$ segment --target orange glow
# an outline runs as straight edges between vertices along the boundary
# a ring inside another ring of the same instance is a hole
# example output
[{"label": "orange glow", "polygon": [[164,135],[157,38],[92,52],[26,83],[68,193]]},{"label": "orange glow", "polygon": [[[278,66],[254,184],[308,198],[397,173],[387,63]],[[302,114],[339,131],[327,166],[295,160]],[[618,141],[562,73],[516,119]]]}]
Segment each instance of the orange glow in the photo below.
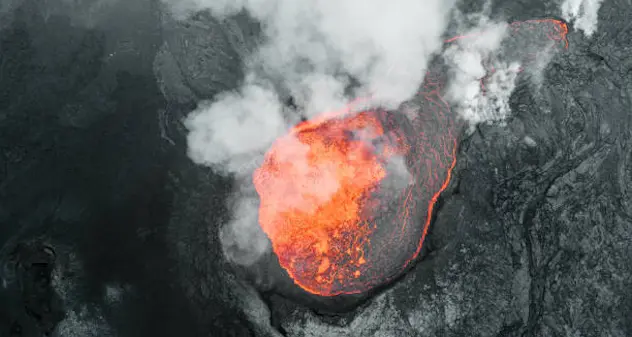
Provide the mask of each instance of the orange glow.
[{"label": "orange glow", "polygon": [[[298,286],[310,293],[322,296],[362,293],[397,276],[419,256],[428,231],[436,202],[451,180],[456,161],[458,127],[448,105],[441,96],[442,81],[428,73],[422,90],[416,98],[419,109],[411,119],[402,112],[370,111],[352,111],[351,106],[340,111],[326,112],[308,121],[298,124],[285,135],[277,139],[266,154],[263,163],[253,174],[253,182],[260,198],[259,223],[270,240],[281,265]],[[541,23],[552,27],[546,34],[553,41],[562,41],[567,48],[566,34],[568,30],[566,24],[558,20],[546,19],[511,23],[511,29],[532,29]],[[467,36],[458,36],[445,41],[450,43]]]},{"label": "orange glow", "polygon": [[[263,229],[272,240],[280,261],[297,283],[310,292],[328,294],[336,281],[357,278],[362,274],[366,264],[365,254],[370,244],[370,236],[375,226],[361,216],[369,207],[375,209],[380,207],[379,201],[370,198],[387,174],[386,164],[390,157],[405,153],[405,145],[398,138],[388,139],[377,113],[365,112],[345,116],[345,110],[330,115],[330,119],[304,122],[298,125],[287,135],[277,140],[268,153],[263,164],[254,175],[254,183],[261,198],[259,219]],[[381,146],[373,143],[382,142]]]},{"label": "orange glow", "polygon": [[[326,296],[363,292],[395,276],[418,256],[429,227],[433,205],[449,183],[451,171],[456,163],[456,142],[453,125],[448,117],[448,105],[439,94],[441,86],[428,75],[422,94],[424,110],[428,116],[413,121],[410,130],[423,130],[422,125],[437,131],[406,134],[400,120],[392,113],[377,111],[352,112],[350,108],[339,111],[323,113],[312,120],[300,123],[286,135],[277,139],[266,155],[263,164],[254,172],[253,181],[260,198],[259,221],[263,230],[269,237],[280,263],[297,285],[310,293]],[[399,173],[390,166],[397,162],[406,166],[406,174]],[[399,177],[405,182],[394,189],[388,182]],[[384,219],[381,214],[394,214]],[[399,264],[390,263],[394,258]]]},{"label": "orange glow", "polygon": [[[509,34],[514,34],[523,29],[532,30],[537,29],[543,31],[550,40],[558,42],[559,41],[563,42],[565,50],[568,48],[568,39],[567,41],[568,28],[567,24],[563,21],[555,19],[533,19],[535,20],[518,21],[507,24],[511,30]],[[460,35],[444,40],[445,43],[451,43],[461,39],[471,38],[479,34],[470,34],[466,35]],[[547,29],[542,30],[543,26]]]}]

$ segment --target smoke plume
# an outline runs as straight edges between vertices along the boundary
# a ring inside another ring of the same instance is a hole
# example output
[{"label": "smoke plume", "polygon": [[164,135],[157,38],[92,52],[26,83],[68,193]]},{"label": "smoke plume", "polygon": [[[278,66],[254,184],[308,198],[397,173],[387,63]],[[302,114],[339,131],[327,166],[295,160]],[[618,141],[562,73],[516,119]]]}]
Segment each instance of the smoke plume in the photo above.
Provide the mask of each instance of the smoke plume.
[{"label": "smoke plume", "polygon": [[459,24],[458,30],[463,33],[449,40],[450,44],[442,55],[448,69],[450,77],[446,98],[451,104],[453,109],[470,127],[471,132],[477,124],[488,122],[498,122],[502,125],[511,113],[509,101],[517,85],[518,74],[523,74],[527,80],[521,83],[531,85],[533,90],[539,90],[544,79],[543,74],[552,58],[560,50],[567,47],[565,27],[558,20],[543,18],[508,23],[502,22],[493,22],[489,19],[492,3],[488,2],[481,12],[465,14],[454,10],[455,22]]},{"label": "smoke plume", "polygon": [[[497,121],[502,121],[510,114],[509,99],[515,86],[515,82],[520,66],[517,62],[513,62],[497,59],[495,54],[506,35],[507,24],[481,22],[481,25],[468,31],[464,38],[456,40],[444,53],[443,57],[450,70],[451,78],[446,98],[454,104],[453,108],[458,112],[460,117],[467,121],[469,125],[473,126],[482,122]],[[493,63],[493,73],[485,63]]]},{"label": "smoke plume", "polygon": [[223,173],[249,174],[257,164],[257,160],[274,140],[286,131],[288,122],[284,117],[284,108],[277,95],[271,87],[253,83],[248,79],[245,85],[237,91],[220,94],[214,102],[201,102],[196,110],[190,114],[185,124],[189,131],[188,139],[189,155],[194,162],[212,167]]},{"label": "smoke plume", "polygon": [[[257,51],[246,60],[247,68],[243,86],[234,91],[218,95],[213,101],[200,103],[197,109],[187,119],[189,155],[197,163],[212,167],[220,172],[234,175],[241,184],[233,202],[233,220],[222,229],[220,235],[227,257],[237,263],[250,264],[268,249],[269,244],[257,223],[258,198],[250,186],[250,177],[274,139],[282,135],[303,116],[309,117],[324,111],[339,109],[358,97],[369,100],[368,104],[394,109],[415,94],[424,78],[429,60],[439,52],[443,44],[442,35],[446,27],[454,0],[395,0],[388,2],[380,0],[319,1],[271,0],[266,1],[246,0],[181,0],[172,2],[171,7],[176,16],[184,17],[192,12],[207,10],[217,18],[226,18],[243,10],[262,23],[264,37]],[[288,108],[282,103],[291,97],[298,109]]]},{"label": "smoke plume", "polygon": [[598,13],[603,0],[565,0],[561,5],[562,16],[566,21],[574,23],[575,28],[583,32],[587,37],[591,37],[593,33],[597,30],[598,20]]},{"label": "smoke plume", "polygon": [[[490,22],[488,18],[489,5],[480,13],[465,15],[452,9],[455,0],[394,0],[390,2],[375,0],[320,1],[316,0],[240,0],[190,0],[173,2],[172,8],[176,16],[185,17],[190,13],[205,10],[221,20],[244,10],[253,18],[261,22],[264,36],[255,52],[246,59],[245,77],[241,86],[235,90],[217,95],[212,101],[201,102],[187,119],[189,156],[196,163],[212,167],[218,172],[234,176],[238,186],[229,204],[233,212],[232,220],[221,229],[220,236],[226,257],[236,263],[250,265],[270,249],[270,243],[258,224],[259,198],[252,184],[252,174],[273,142],[304,117],[308,118],[322,112],[340,109],[356,98],[363,98],[359,104],[395,108],[418,92],[430,61],[439,54],[444,45],[444,33],[450,18],[463,26],[457,29],[465,34],[464,38],[454,39],[441,55],[450,72],[446,96],[459,116],[471,126],[488,121],[503,121],[510,113],[509,98],[514,89],[517,75],[521,70],[521,59],[504,52],[501,44],[508,35],[508,24]],[[297,151],[291,159],[294,166],[301,167],[301,151]],[[291,97],[294,103],[291,107],[284,103]],[[337,186],[322,185],[329,186],[332,196]],[[408,174],[405,168],[399,171],[403,177]]]}]

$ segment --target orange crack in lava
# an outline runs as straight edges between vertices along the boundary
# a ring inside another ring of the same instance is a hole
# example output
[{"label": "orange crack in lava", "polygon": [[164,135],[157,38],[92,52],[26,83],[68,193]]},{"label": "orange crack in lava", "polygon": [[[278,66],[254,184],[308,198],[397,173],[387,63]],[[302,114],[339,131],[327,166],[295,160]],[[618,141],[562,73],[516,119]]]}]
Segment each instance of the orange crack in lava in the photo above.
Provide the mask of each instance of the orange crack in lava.
[{"label": "orange crack in lava", "polygon": [[[270,240],[281,265],[297,285],[308,292],[323,296],[360,293],[391,279],[413,262],[419,254],[430,224],[433,208],[440,194],[448,185],[456,160],[456,125],[449,114],[449,107],[441,97],[441,82],[429,74],[425,79],[423,92],[419,95],[421,110],[408,129],[390,121],[391,114],[375,111],[351,112],[350,109],[324,113],[311,120],[298,124],[286,135],[277,139],[266,154],[263,164],[253,173],[253,182],[260,197],[259,223]],[[567,48],[566,35],[568,30],[565,23],[551,19],[514,22],[510,26],[515,32],[520,28],[534,29],[540,23],[550,28],[544,33],[552,42],[564,41]],[[393,194],[384,193],[390,185],[384,183],[395,175],[391,165],[398,160],[408,169],[407,184],[396,187]],[[460,36],[445,41],[449,43],[467,36]],[[381,216],[389,213],[396,213],[390,218]]]},{"label": "orange crack in lava", "polygon": [[[568,25],[563,21],[555,19],[533,19],[535,20],[518,21],[507,24],[509,25],[511,34],[515,34],[524,30],[530,30],[532,31],[537,29],[542,31],[550,40],[556,42],[560,41],[564,43],[564,48],[568,49],[568,42],[567,38],[568,30]],[[477,34],[470,34],[468,35],[460,35],[444,40],[445,43],[451,43],[461,39],[473,37]]]}]

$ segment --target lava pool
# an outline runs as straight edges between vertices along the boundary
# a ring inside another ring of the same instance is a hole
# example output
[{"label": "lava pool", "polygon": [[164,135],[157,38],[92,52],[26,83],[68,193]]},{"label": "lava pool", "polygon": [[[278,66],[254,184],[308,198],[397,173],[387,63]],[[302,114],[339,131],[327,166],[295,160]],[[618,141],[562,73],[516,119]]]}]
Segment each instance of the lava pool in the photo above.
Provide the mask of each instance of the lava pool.
[{"label": "lava pool", "polygon": [[412,119],[399,112],[385,111],[380,109],[356,112],[349,109],[327,113],[297,125],[286,135],[276,140],[253,176],[254,185],[260,197],[259,221],[263,230],[269,238],[280,263],[296,284],[309,293],[323,296],[362,293],[399,274],[420,252],[428,227],[433,206],[440,192],[446,188],[455,162],[456,141],[448,113],[448,105],[440,98],[438,89],[427,83],[422,110],[428,113]]}]

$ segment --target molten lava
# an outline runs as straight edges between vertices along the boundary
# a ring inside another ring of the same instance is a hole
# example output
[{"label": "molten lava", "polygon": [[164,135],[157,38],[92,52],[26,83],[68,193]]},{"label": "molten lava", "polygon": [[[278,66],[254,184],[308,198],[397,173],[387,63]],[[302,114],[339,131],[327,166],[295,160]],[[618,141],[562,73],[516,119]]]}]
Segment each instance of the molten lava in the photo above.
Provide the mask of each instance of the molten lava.
[{"label": "molten lava", "polygon": [[[421,93],[412,101],[418,110],[398,112],[345,110],[327,113],[297,125],[286,135],[277,139],[265,156],[264,163],[254,172],[253,181],[260,198],[259,223],[269,238],[281,265],[298,286],[310,293],[326,296],[364,292],[396,276],[419,256],[430,222],[433,208],[441,192],[448,186],[455,163],[457,126],[447,104],[440,95],[442,82],[428,74]],[[512,28],[529,27],[541,23],[554,26],[551,40],[565,40],[566,25],[553,19],[510,24]],[[446,41],[451,42],[462,37],[457,37]]]},{"label": "molten lava", "polygon": [[[253,177],[255,187],[260,197],[259,223],[270,239],[281,264],[298,286],[311,293],[326,296],[364,292],[398,273],[419,254],[433,205],[441,191],[446,187],[454,161],[456,145],[447,111],[447,104],[441,100],[435,83],[427,82],[423,102],[429,118],[410,121],[401,114],[383,111],[352,112],[348,110],[328,113],[297,125],[286,135],[276,140]],[[420,128],[417,122],[437,131],[413,133]],[[417,221],[424,223],[421,232]]]},{"label": "molten lava", "polygon": [[335,283],[360,278],[367,268],[367,256],[376,223],[370,221],[370,211],[384,208],[379,199],[371,197],[381,188],[380,184],[389,173],[387,167],[394,157],[406,154],[406,145],[398,134],[385,132],[379,113],[369,112],[351,114],[341,111],[334,117],[301,123],[286,136],[278,139],[267,155],[264,163],[254,176],[254,183],[261,197],[260,222],[267,235],[271,238],[280,261],[297,283],[310,292],[325,294],[335,294]]}]

